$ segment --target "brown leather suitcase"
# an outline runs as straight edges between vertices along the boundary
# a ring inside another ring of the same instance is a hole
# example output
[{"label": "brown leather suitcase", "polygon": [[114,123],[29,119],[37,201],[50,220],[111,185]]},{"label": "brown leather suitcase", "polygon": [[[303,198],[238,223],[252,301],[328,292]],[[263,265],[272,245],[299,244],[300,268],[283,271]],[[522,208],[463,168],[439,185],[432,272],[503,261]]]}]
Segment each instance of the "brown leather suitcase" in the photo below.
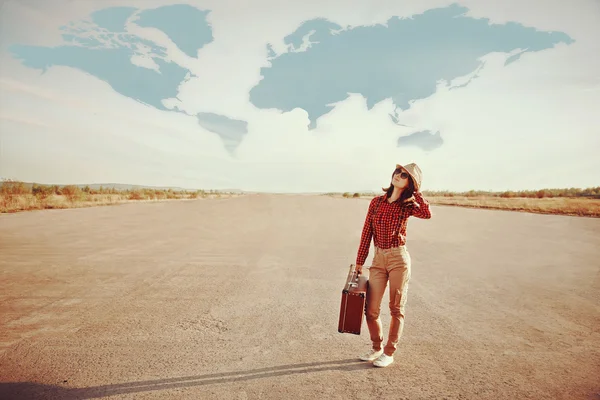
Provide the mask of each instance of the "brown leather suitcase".
[{"label": "brown leather suitcase", "polygon": [[361,275],[357,275],[356,267],[353,263],[350,268],[342,294],[341,303],[338,326],[338,332],[343,333],[348,333],[360,335],[365,308],[366,298],[366,294],[368,287],[368,269],[363,267]]}]

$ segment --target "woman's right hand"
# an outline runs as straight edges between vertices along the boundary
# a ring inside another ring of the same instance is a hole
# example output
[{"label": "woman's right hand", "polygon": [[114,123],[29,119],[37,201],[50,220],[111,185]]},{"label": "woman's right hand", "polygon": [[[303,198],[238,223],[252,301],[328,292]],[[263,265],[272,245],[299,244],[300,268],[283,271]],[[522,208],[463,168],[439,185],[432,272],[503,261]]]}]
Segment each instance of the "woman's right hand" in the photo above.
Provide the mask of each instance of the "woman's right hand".
[{"label": "woman's right hand", "polygon": [[356,265],[356,270],[358,275],[362,274],[362,267],[364,266],[360,265]]}]

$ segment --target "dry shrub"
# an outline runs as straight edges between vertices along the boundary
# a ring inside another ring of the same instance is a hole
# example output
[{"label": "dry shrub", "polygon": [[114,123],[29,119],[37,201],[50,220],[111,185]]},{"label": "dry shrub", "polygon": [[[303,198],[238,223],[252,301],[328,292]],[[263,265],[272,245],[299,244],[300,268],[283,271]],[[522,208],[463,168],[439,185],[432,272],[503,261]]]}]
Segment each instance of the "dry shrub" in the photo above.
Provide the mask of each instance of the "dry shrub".
[{"label": "dry shrub", "polygon": [[0,194],[7,196],[13,196],[20,195],[31,194],[31,188],[29,188],[22,182],[4,182],[0,187]]},{"label": "dry shrub", "polygon": [[564,198],[577,198],[600,199],[600,187],[591,187],[586,189],[576,188],[555,189],[547,188],[538,190],[518,191],[505,191],[501,192],[485,191],[477,191],[473,190],[466,192],[431,191],[426,190],[422,193],[427,197],[478,197],[482,196],[488,198],[494,197],[507,198]]},{"label": "dry shrub", "polygon": [[80,188],[74,185],[67,185],[67,186],[62,187],[61,192],[70,202],[74,202],[76,200],[80,200],[82,197],[82,192]]},{"label": "dry shrub", "polygon": [[138,190],[134,190],[129,193],[128,199],[131,200],[142,200],[146,199],[146,195],[140,191]]},{"label": "dry shrub", "polygon": [[36,196],[38,199],[43,200],[47,199],[50,195],[54,194],[55,190],[55,188],[51,186],[34,184],[32,187],[32,194]]},{"label": "dry shrub", "polygon": [[34,184],[29,186],[21,182],[5,182],[0,184],[0,212],[12,212],[39,209],[51,209],[81,207],[116,204],[131,201],[178,199],[192,199],[206,196],[206,192],[202,190],[194,192],[152,189],[120,190],[113,188],[101,188],[97,190],[92,189],[87,186],[82,189],[74,185],[67,185],[62,187],[55,185],[42,185]]}]

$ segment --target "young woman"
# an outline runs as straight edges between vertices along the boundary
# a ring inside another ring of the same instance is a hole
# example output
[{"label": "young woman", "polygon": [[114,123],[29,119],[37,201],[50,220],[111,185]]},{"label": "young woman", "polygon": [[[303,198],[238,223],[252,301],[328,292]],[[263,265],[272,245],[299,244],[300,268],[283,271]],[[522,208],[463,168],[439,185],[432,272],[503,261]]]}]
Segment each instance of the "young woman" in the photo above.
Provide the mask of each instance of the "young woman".
[{"label": "young woman", "polygon": [[[389,187],[384,190],[385,194],[375,197],[370,203],[362,232],[356,263],[358,272],[362,272],[362,267],[368,256],[371,240],[373,238],[375,250],[373,261],[369,271],[369,284],[367,292],[365,311],[367,324],[373,348],[359,359],[366,361],[373,361],[374,366],[385,367],[393,362],[393,357],[403,330],[408,284],[411,274],[411,259],[406,247],[406,233],[407,221],[410,216],[425,219],[431,218],[429,203],[425,200],[420,192],[422,172],[416,164],[412,163],[404,166],[397,164]],[[383,339],[380,311],[382,300],[388,281],[390,285],[389,296],[389,304],[391,319],[387,344],[382,348]]]}]

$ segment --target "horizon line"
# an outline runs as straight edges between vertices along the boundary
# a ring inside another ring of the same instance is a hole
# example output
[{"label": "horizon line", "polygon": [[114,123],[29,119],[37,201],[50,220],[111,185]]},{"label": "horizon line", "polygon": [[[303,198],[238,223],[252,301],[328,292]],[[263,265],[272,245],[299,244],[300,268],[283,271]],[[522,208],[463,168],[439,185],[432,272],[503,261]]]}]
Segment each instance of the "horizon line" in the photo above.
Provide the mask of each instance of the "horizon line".
[{"label": "horizon line", "polygon": [[[142,189],[193,191],[201,191],[232,192],[253,193],[276,194],[341,194],[348,193],[371,194],[382,193],[382,189],[348,190],[317,190],[295,191],[267,190],[256,190],[233,188],[224,189],[204,188],[188,188],[176,186],[164,185],[151,185],[111,182],[113,183],[70,183],[66,184],[46,183],[31,181],[26,181],[0,177],[0,186],[6,182],[17,183],[21,183],[29,185],[58,186],[75,186],[79,187],[100,186],[107,189],[115,189],[115,186],[123,186],[131,188]],[[497,189],[499,190],[483,189],[455,190],[447,189],[426,189],[420,191],[422,192],[462,193],[477,192],[495,193],[512,192],[532,192],[548,190],[581,190],[600,189],[600,186],[591,186],[587,187],[548,187],[528,189]]]}]

